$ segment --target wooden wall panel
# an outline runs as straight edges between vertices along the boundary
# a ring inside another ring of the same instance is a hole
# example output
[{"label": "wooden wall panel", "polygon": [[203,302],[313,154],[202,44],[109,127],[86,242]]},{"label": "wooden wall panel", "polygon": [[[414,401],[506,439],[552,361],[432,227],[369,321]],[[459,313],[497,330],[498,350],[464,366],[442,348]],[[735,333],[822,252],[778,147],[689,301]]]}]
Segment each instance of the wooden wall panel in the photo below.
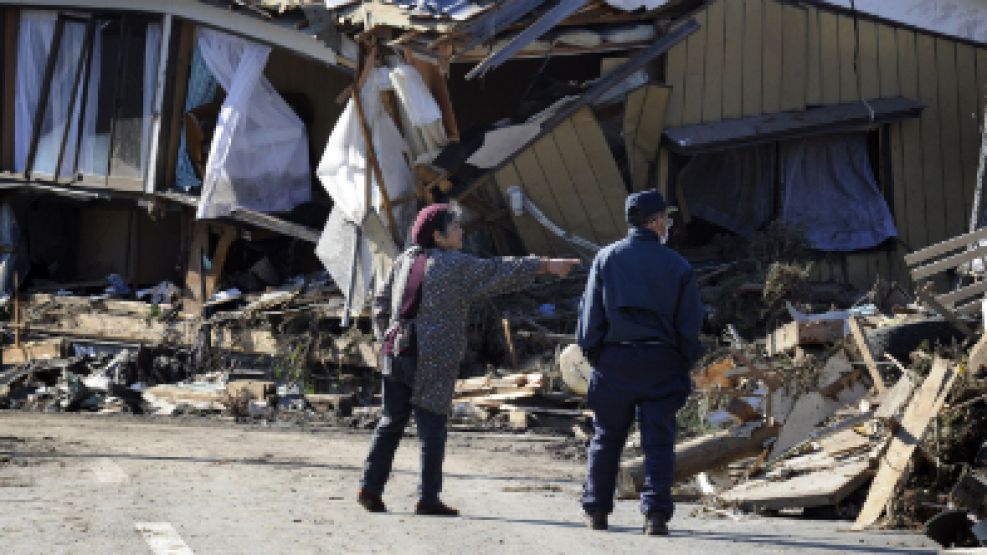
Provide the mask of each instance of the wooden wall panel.
[{"label": "wooden wall panel", "polygon": [[584,217],[595,231],[600,241],[612,237],[619,225],[623,225],[623,220],[615,222],[606,205],[600,198],[601,193],[600,184],[577,136],[576,131],[571,120],[567,120],[558,126],[551,134],[572,179],[574,188],[583,196],[583,203],[585,211]]},{"label": "wooden wall panel", "polygon": [[968,229],[980,152],[981,138],[979,128],[981,123],[978,119],[978,97],[977,84],[976,49],[972,45],[956,44],[956,62],[958,105],[958,123],[961,145],[961,165],[964,197],[967,201],[966,220],[964,230]]},{"label": "wooden wall panel", "polygon": [[814,7],[807,7],[807,26],[806,39],[807,43],[806,80],[806,105],[818,105],[822,103],[822,78],[821,41],[819,23],[819,10]]},{"label": "wooden wall panel", "polygon": [[727,0],[723,3],[725,8],[724,35],[724,63],[722,85],[722,115],[723,119],[740,118],[743,113],[743,55],[745,12],[745,3],[741,0]]},{"label": "wooden wall panel", "polygon": [[702,105],[704,97],[704,90],[703,81],[705,75],[704,71],[706,36],[706,26],[707,20],[706,11],[696,14],[696,19],[701,27],[686,39],[687,53],[685,73],[685,95],[682,124],[693,124],[702,122]]},{"label": "wooden wall panel", "polygon": [[593,170],[599,190],[598,202],[593,203],[609,210],[613,223],[610,236],[605,238],[607,243],[624,235],[625,228],[624,219],[624,203],[627,193],[627,189],[601,128],[590,108],[584,107],[570,118],[585,154]]},{"label": "wooden wall panel", "polygon": [[963,233],[966,228],[968,199],[964,191],[966,185],[963,179],[958,107],[958,95],[956,65],[956,50],[954,42],[935,38],[936,65],[938,77],[938,89],[937,93],[943,178],[941,184],[944,198],[946,215],[944,239]]},{"label": "wooden wall panel", "polygon": [[723,83],[724,62],[725,4],[722,0],[709,6],[706,12],[706,38],[704,64],[702,122],[716,122],[722,120],[722,108],[724,92]]},{"label": "wooden wall panel", "polygon": [[878,47],[877,26],[873,21],[865,20],[858,20],[859,46],[859,56],[858,69],[861,89],[859,94],[865,99],[872,99],[880,96],[880,74],[878,62]]},{"label": "wooden wall panel", "polygon": [[838,62],[839,66],[840,102],[847,102],[856,101],[859,97],[857,82],[857,76],[854,70],[855,60],[855,46],[856,42],[854,20],[848,15],[837,15],[838,37]]},{"label": "wooden wall panel", "polygon": [[682,124],[684,107],[685,92],[685,71],[687,60],[687,39],[671,49],[666,56],[665,83],[670,86],[671,90],[667,112],[666,121],[668,126],[678,126]]},{"label": "wooden wall panel", "polygon": [[[525,214],[519,217],[512,214],[512,219],[524,246],[527,252],[547,255],[555,253],[554,245],[542,226],[529,215]],[[507,191],[511,186],[521,185],[527,194],[527,188],[523,182],[513,162],[505,165],[494,173],[498,189],[506,196]]]},{"label": "wooden wall panel", "polygon": [[946,205],[943,188],[943,172],[938,94],[938,73],[936,65],[935,39],[927,35],[916,34],[916,53],[918,64],[919,99],[927,104],[920,121],[922,133],[923,189],[925,197],[925,216],[929,242],[937,242],[946,239]]},{"label": "wooden wall panel", "polygon": [[558,216],[551,219],[568,231],[591,241],[599,241],[598,235],[585,217],[584,201],[591,201],[592,197],[575,188],[571,178],[552,137],[548,134],[540,139],[529,149],[537,160],[547,183],[549,193],[558,211]]},{"label": "wooden wall panel", "polygon": [[818,17],[820,32],[820,49],[822,86],[821,103],[826,104],[834,104],[840,102],[840,69],[838,23],[838,15],[820,9]]},{"label": "wooden wall panel", "polygon": [[[902,157],[902,179],[899,184],[906,198],[907,211],[904,215],[904,228],[899,228],[899,232],[904,231],[904,238],[909,249],[913,250],[929,244],[928,231],[925,221],[925,195],[924,191],[921,125],[919,120],[910,119],[900,122],[898,138],[901,143]],[[909,30],[897,29],[896,34],[898,47],[899,77],[902,95],[914,99],[919,98],[918,67],[915,33]]]},{"label": "wooden wall panel", "polygon": [[661,135],[664,129],[666,112],[671,88],[655,85],[646,85],[629,93],[625,105],[625,115],[623,129],[628,162],[628,167],[632,188],[639,191],[653,186],[651,171],[658,157]]},{"label": "wooden wall panel", "polygon": [[807,12],[805,8],[785,4],[782,8],[782,46],[781,111],[805,110],[806,105],[806,88],[808,57],[808,25]]},{"label": "wooden wall panel", "polygon": [[901,94],[898,70],[898,46],[894,28],[886,25],[877,25],[878,64],[880,77],[879,82],[880,97],[888,97],[897,96]]},{"label": "wooden wall panel", "polygon": [[762,113],[771,113],[781,111],[782,62],[782,6],[773,0],[768,0],[763,3],[762,54]]},{"label": "wooden wall panel", "polygon": [[743,79],[742,108],[744,116],[753,116],[762,114],[762,61],[761,54],[762,46],[763,0],[745,0],[745,22],[743,44]]}]

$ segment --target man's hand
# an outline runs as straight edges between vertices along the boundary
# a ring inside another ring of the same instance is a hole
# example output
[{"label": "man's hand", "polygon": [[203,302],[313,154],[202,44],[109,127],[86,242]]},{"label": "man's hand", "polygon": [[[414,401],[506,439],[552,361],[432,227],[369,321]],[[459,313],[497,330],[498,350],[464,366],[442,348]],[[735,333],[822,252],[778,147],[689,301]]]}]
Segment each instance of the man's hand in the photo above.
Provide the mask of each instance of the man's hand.
[{"label": "man's hand", "polygon": [[564,277],[570,273],[573,267],[579,265],[582,261],[579,259],[565,259],[543,258],[539,269],[541,273],[548,273],[560,277]]}]

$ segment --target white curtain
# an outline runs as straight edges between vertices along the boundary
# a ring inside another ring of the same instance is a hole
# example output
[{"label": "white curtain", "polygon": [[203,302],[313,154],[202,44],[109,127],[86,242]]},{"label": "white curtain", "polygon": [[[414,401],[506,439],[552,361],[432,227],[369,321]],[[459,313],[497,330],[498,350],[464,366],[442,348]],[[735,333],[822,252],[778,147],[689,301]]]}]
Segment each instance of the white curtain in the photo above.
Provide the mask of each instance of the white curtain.
[{"label": "white curtain", "polygon": [[200,28],[198,43],[203,60],[227,94],[219,115],[207,162],[202,193],[197,218],[214,218],[228,215],[237,207],[266,212],[287,211],[312,198],[307,137],[303,123],[262,75],[271,48],[216,31]]}]

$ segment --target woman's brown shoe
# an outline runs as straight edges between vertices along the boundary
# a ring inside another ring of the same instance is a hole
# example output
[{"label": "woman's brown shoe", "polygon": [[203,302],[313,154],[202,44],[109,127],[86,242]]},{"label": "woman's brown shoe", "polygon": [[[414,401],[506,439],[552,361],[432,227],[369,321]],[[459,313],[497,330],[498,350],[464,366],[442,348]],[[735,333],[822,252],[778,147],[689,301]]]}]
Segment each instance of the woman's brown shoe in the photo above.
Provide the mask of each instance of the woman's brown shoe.
[{"label": "woman's brown shoe", "polygon": [[415,515],[432,516],[459,516],[459,510],[448,506],[440,501],[419,501],[415,508]]},{"label": "woman's brown shoe", "polygon": [[387,511],[385,504],[384,504],[380,495],[367,492],[360,490],[358,497],[359,504],[365,508],[368,512],[377,513],[382,513]]}]

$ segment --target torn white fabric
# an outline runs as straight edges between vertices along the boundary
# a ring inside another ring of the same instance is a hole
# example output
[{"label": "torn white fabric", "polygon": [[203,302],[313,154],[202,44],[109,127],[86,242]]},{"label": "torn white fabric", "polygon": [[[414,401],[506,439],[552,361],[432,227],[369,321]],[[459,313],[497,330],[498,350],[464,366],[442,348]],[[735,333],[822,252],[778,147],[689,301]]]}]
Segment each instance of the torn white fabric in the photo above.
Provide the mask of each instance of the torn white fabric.
[{"label": "torn white fabric", "polygon": [[311,198],[311,183],[309,172],[308,142],[304,124],[275,90],[262,73],[270,51],[269,47],[217,31],[200,28],[198,42],[203,61],[227,94],[219,115],[206,166],[197,218],[215,218],[229,215],[239,207],[262,212],[277,212],[288,211]]},{"label": "torn white fabric", "polygon": [[600,34],[594,31],[587,29],[575,29],[572,30],[560,32],[554,36],[551,43],[586,48],[594,48],[600,46],[603,40]]},{"label": "torn white fabric", "polygon": [[[363,308],[374,280],[383,277],[381,266],[397,255],[397,246],[382,222],[387,222],[378,180],[369,166],[368,149],[352,97],[331,133],[317,171],[321,183],[335,203],[316,250],[317,255],[345,296],[352,312],[357,313]],[[361,105],[370,131],[372,144],[389,198],[393,201],[414,198],[415,183],[410,168],[410,150],[404,138],[381,102],[381,92],[392,86],[388,68],[379,68],[371,71],[360,92]],[[399,240],[405,242],[415,211],[415,202],[392,203],[392,212]],[[371,175],[368,192],[367,171]],[[341,244],[348,240],[349,248]],[[354,231],[361,226],[359,235]]]},{"label": "torn white fabric", "polygon": [[656,37],[656,32],[654,26],[650,24],[638,24],[640,25],[619,26],[608,29],[602,33],[605,42],[622,44],[653,41]]},{"label": "torn white fabric", "polygon": [[[366,211],[365,198],[368,194],[365,188],[365,174],[369,171],[366,145],[353,100],[350,99],[331,133],[317,171],[318,176],[328,194],[350,222],[362,222]],[[391,87],[387,68],[379,68],[367,79],[361,91],[361,102],[371,133],[377,160],[382,172],[385,185],[390,199],[395,200],[415,194],[414,178],[409,165],[410,151],[402,135],[381,103],[380,92]],[[392,207],[398,236],[403,240],[414,216],[414,203],[406,202]],[[379,185],[372,171],[369,195],[372,207],[379,212],[383,209]]]},{"label": "torn white fabric", "polygon": [[413,66],[398,62],[388,75],[393,89],[399,101],[399,116],[415,159],[434,157],[450,142],[445,131],[440,108],[417,70]]},{"label": "torn white fabric", "polygon": [[21,252],[24,245],[21,239],[20,230],[16,220],[14,212],[9,202],[4,202],[0,208],[0,253],[0,292],[4,295],[9,295],[13,293],[13,280],[15,272],[22,278],[26,275],[29,268],[29,260],[25,253]]},{"label": "torn white fabric", "polygon": [[143,118],[141,136],[140,171],[140,176],[144,179],[147,175],[147,167],[150,148],[150,139],[152,118],[150,116],[152,112],[157,78],[158,61],[160,54],[161,28],[159,24],[153,23],[148,25],[145,43],[142,112],[148,116]]}]

